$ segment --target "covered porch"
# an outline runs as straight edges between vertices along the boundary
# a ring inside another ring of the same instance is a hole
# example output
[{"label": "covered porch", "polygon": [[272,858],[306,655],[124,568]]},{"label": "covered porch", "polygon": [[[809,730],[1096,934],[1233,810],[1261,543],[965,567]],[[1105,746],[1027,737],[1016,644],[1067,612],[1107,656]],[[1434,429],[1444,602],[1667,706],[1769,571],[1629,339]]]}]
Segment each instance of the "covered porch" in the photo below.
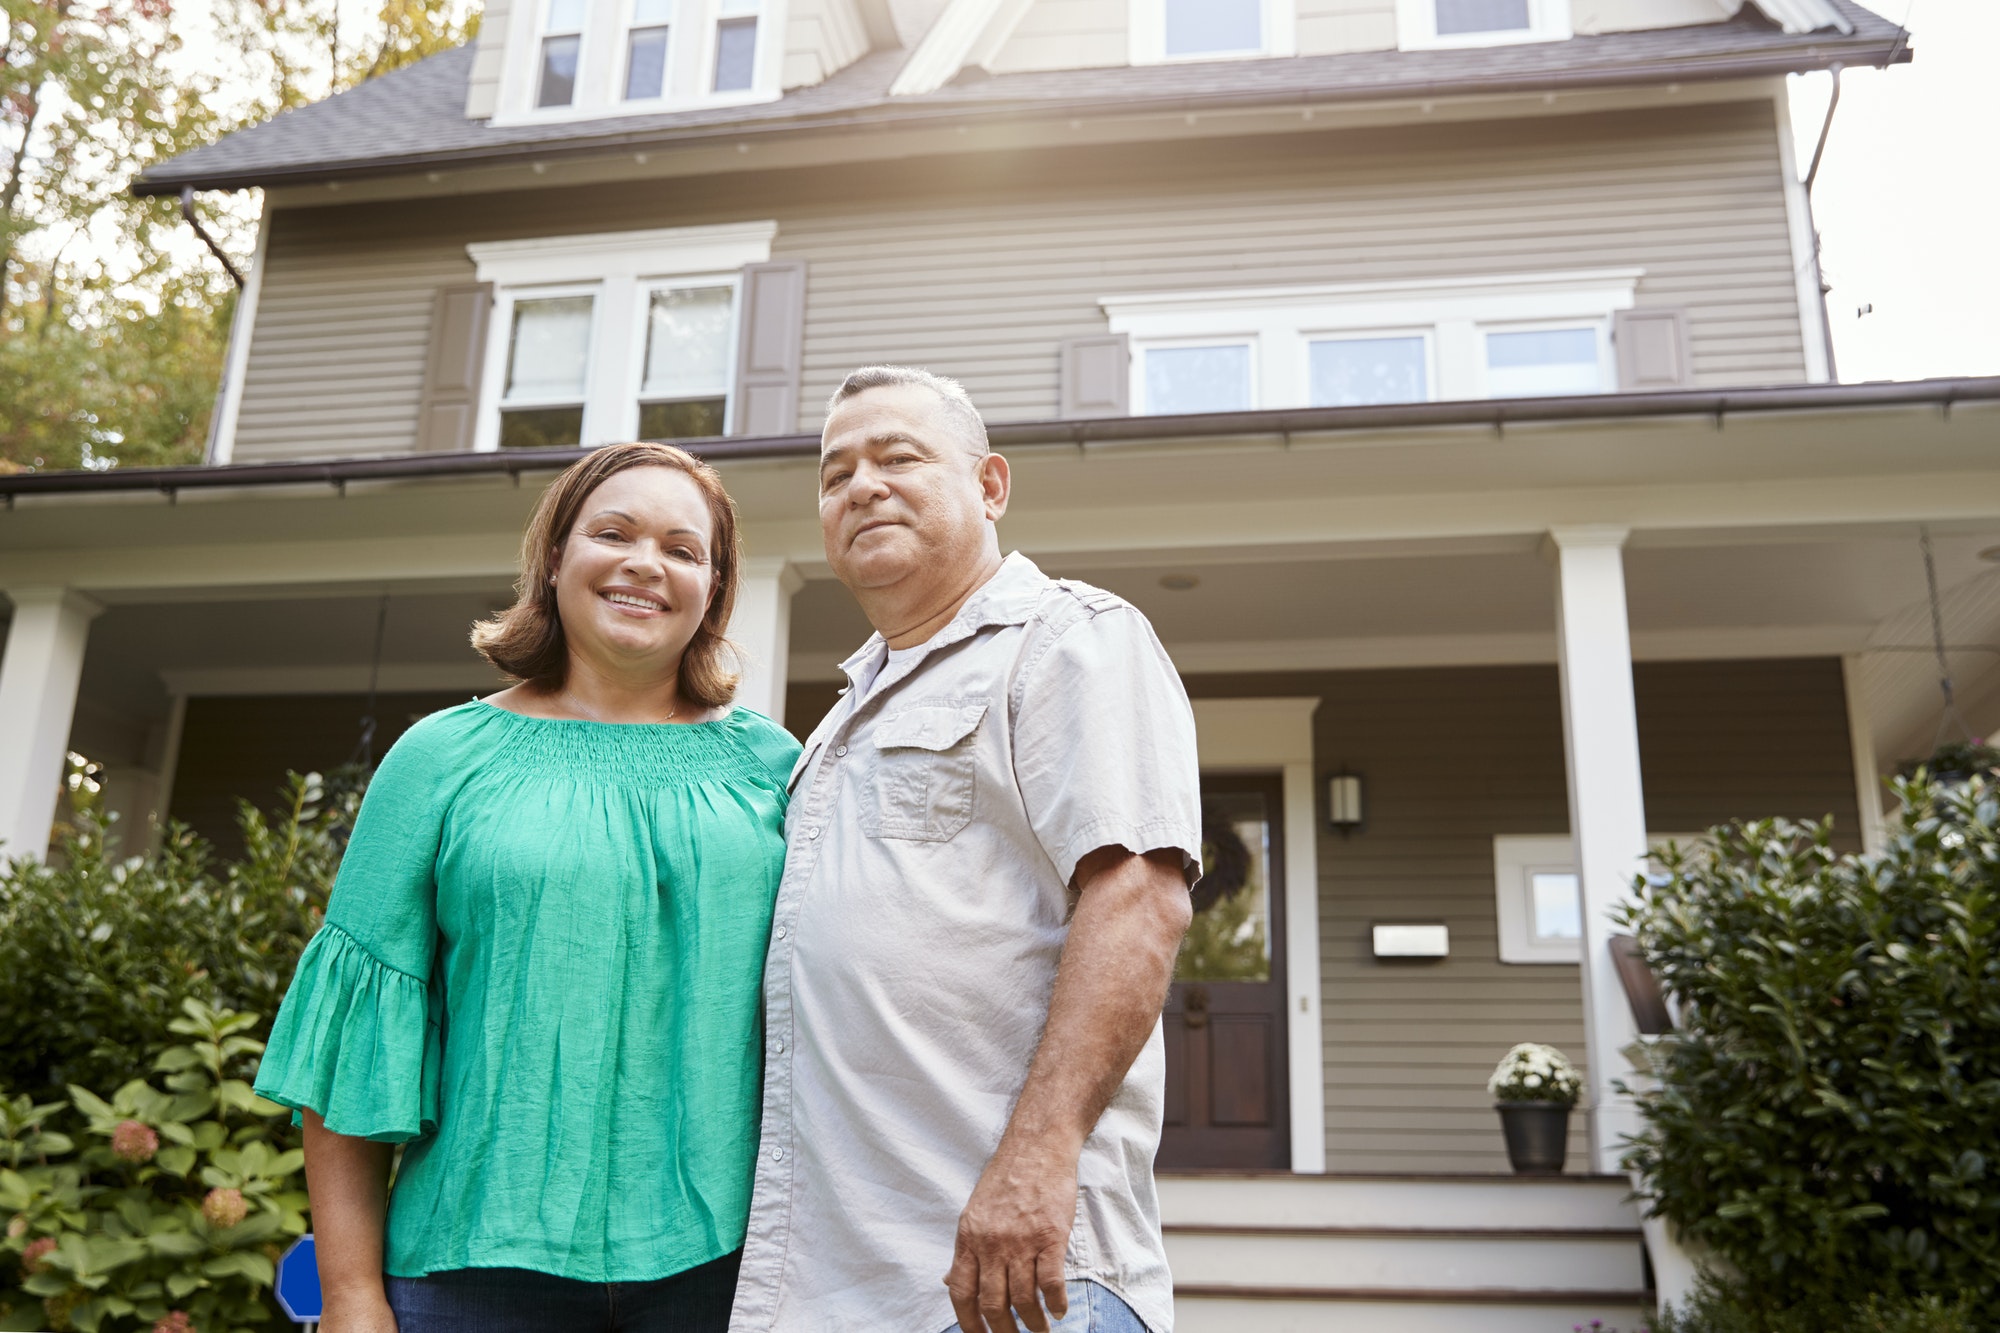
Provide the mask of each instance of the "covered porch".
[{"label": "covered porch", "polygon": [[[1861,848],[1880,835],[1882,773],[1931,749],[1940,714],[1919,528],[1930,530],[1950,663],[1966,718],[1981,735],[2000,722],[1999,404],[1983,381],[1891,395],[1830,388],[1789,400],[1671,394],[1651,415],[1512,404],[1508,420],[1363,411],[995,427],[1017,483],[1002,537],[1053,573],[1105,585],[1147,611],[1196,698],[1205,765],[1221,786],[1266,783],[1268,1003],[1249,1043],[1193,1038],[1181,987],[1182,1072],[1209,1061],[1184,1114],[1264,1135],[1260,1167],[1184,1142],[1165,1196],[1191,1327],[1317,1327],[1337,1305],[1351,1327],[1437,1327],[1469,1305],[1616,1319],[1610,1296],[1641,1298],[1636,1211],[1607,1201],[1631,1115],[1611,1089],[1637,1028],[1606,953],[1611,918],[1653,835],[1688,834],[1730,817],[1833,817],[1841,845]],[[555,459],[515,454],[212,471],[123,490],[0,477],[0,585],[12,607],[0,672],[0,856],[41,852],[69,751],[97,763],[128,840],[164,813],[226,840],[234,798],[264,799],[287,769],[326,768],[352,758],[372,690],[377,755],[411,718],[497,684],[465,644],[467,625],[507,601],[521,526]],[[811,439],[728,442],[713,453],[743,511],[751,563],[735,629],[753,664],[742,700],[809,731],[838,688],[834,666],[868,631],[819,555]],[[1495,1195],[1508,1168],[1483,1082],[1501,1053],[1525,1039],[1557,1044],[1588,1070],[1590,1092],[1573,1128],[1570,1193]],[[1516,1272],[1529,1288],[1483,1285],[1492,1232],[1575,1239],[1604,1266]],[[1582,910],[1537,936],[1531,887],[1508,870],[1548,864],[1549,846],[1568,847]],[[1444,927],[1442,956],[1377,956],[1380,925]],[[1363,819],[1332,823],[1328,777],[1359,778]],[[1650,1235],[1651,1281],[1672,1292],[1685,1274],[1672,1243]],[[1324,1176],[1325,1190],[1266,1198],[1274,1178]],[[1471,1246],[1459,1281],[1424,1246]],[[1246,1246],[1292,1272],[1288,1283],[1243,1258]]]}]

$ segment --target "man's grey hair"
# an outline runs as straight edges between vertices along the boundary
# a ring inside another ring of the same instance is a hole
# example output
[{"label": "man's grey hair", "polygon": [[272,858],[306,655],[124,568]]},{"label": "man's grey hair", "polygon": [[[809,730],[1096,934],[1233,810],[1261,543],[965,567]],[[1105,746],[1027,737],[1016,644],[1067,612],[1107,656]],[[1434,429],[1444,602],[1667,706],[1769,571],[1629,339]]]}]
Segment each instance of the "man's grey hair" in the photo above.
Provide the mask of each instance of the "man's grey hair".
[{"label": "man's grey hair", "polygon": [[962,440],[976,456],[991,452],[986,430],[981,416],[961,383],[921,368],[889,365],[869,365],[849,373],[829,399],[826,413],[829,417],[845,401],[871,389],[907,386],[917,386],[927,389],[939,399],[948,417]]}]

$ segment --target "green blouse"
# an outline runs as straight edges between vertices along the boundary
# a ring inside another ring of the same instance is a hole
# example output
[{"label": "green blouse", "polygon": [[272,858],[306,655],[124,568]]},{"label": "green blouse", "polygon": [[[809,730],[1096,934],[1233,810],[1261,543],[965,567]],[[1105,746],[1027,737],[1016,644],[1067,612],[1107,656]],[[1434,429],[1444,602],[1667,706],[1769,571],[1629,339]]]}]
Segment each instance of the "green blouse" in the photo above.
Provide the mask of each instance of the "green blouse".
[{"label": "green blouse", "polygon": [[800,746],[769,719],[740,708],[708,724],[626,725],[534,719],[476,701],[424,718],[392,747],[368,789],[322,927],[304,951],[255,1082],[265,1098],[318,1112],[332,1132],[407,1146],[389,1204],[385,1271],[402,1277],[473,1267],[518,1267],[593,1282],[657,1280],[730,1253],[744,1241],[757,1138],[761,1071],[760,977],[783,859],[786,780]]}]

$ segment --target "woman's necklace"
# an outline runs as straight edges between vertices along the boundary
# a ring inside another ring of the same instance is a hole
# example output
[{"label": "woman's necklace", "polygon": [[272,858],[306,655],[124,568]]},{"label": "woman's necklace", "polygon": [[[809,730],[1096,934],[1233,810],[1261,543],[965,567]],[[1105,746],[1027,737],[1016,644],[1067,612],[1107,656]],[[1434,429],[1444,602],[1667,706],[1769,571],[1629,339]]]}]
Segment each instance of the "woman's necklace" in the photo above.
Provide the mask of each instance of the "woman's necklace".
[{"label": "woman's necklace", "polygon": [[[565,689],[558,693],[557,698],[586,719],[604,724],[615,725],[595,712],[583,706]],[[649,725],[656,725],[672,722],[678,711],[678,699],[665,716],[654,721]]]}]

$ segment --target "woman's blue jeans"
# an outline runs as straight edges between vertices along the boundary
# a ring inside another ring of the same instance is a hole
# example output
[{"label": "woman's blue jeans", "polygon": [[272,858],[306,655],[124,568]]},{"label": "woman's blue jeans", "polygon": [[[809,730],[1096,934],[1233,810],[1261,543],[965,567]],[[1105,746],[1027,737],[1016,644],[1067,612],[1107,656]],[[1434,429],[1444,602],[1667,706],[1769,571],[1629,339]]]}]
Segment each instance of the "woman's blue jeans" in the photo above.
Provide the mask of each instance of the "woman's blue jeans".
[{"label": "woman's blue jeans", "polygon": [[521,1269],[471,1269],[436,1272],[421,1278],[386,1277],[387,1296],[401,1333],[726,1333],[737,1279],[740,1251],[674,1276],[647,1282],[590,1283]]}]

